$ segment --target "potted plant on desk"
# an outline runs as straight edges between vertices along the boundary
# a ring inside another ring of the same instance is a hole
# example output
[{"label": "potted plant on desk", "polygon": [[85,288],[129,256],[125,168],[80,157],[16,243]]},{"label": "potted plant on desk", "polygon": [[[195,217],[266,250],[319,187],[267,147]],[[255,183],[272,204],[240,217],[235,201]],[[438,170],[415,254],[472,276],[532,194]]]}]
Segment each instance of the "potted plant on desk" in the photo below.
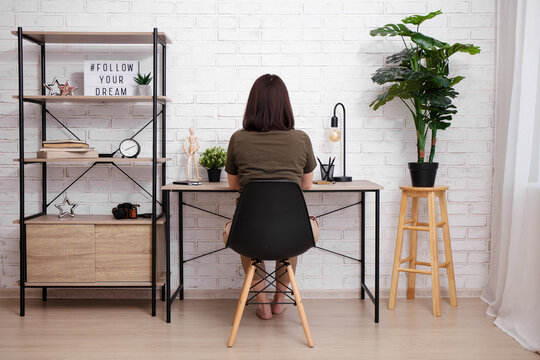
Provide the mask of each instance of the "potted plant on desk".
[{"label": "potted plant on desk", "polygon": [[[465,78],[461,76],[449,77],[449,57],[458,52],[464,52],[472,55],[480,53],[480,48],[471,44],[464,44],[456,43],[452,45],[435,39],[419,32],[419,26],[425,21],[441,14],[440,10],[424,15],[412,15],[402,20],[402,24],[389,24],[371,31],[370,36],[401,36],[405,49],[386,58],[387,66],[378,69],[372,76],[372,81],[381,85],[389,83],[392,84],[369,105],[375,110],[396,98],[400,99],[406,106],[410,112],[415,124],[417,139],[417,162],[412,162],[408,164],[411,174],[412,186],[429,187],[434,185],[438,163],[433,162],[434,158],[438,130],[444,130],[451,125],[452,115],[458,112],[452,101],[459,93],[453,87]],[[425,149],[428,132],[431,128],[431,145],[428,163],[425,161]],[[415,32],[404,24],[410,24],[416,26]],[[406,39],[410,40],[408,45]]]},{"label": "potted plant on desk", "polygon": [[200,158],[199,162],[203,167],[207,169],[209,182],[219,182],[222,168],[225,166],[227,153],[222,147],[216,146],[218,147],[207,148],[202,154]]},{"label": "potted plant on desk", "polygon": [[151,79],[152,81],[151,73],[144,75],[140,73],[138,73],[136,77],[134,77],[135,82],[137,83],[138,93],[141,96],[151,96],[152,94],[152,88],[150,87]]}]

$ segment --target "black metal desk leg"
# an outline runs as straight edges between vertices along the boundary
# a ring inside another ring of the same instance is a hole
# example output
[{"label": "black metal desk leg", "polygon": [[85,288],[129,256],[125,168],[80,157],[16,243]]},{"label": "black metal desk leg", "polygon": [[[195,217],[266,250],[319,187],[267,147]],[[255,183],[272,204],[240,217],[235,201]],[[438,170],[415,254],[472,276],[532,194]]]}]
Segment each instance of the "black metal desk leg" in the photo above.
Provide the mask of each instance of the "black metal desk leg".
[{"label": "black metal desk leg", "polygon": [[180,296],[180,300],[184,300],[184,270],[183,247],[183,196],[182,192],[179,192],[179,274]]},{"label": "black metal desk leg", "polygon": [[166,308],[166,319],[167,323],[171,323],[171,303],[170,294],[171,288],[170,281],[171,277],[170,264],[170,191],[165,191],[165,197],[164,201],[165,209],[165,227],[166,265],[166,281],[165,288]]},{"label": "black metal desk leg", "polygon": [[379,323],[379,250],[380,252],[379,244],[380,222],[380,191],[376,189],[375,194],[375,323]]},{"label": "black metal desk leg", "polygon": [[47,301],[47,287],[43,287],[42,290],[42,301],[45,301],[43,302]]},{"label": "black metal desk leg", "polygon": [[361,299],[365,299],[365,292],[364,288],[365,284],[365,200],[366,202],[365,192],[361,192],[361,225],[360,223],[361,228],[360,232],[361,238],[361,287],[360,285],[361,291]]}]

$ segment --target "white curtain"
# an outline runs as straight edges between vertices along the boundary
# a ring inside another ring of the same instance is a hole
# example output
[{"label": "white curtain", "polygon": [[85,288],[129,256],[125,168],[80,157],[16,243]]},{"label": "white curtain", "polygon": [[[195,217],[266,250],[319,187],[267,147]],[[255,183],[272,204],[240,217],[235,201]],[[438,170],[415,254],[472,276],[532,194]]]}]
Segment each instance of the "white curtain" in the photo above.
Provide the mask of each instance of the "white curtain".
[{"label": "white curtain", "polygon": [[540,122],[540,32],[537,27],[540,16],[540,1],[536,0],[498,1],[498,50],[497,73],[495,170],[491,266],[487,285],[481,298],[489,304],[488,314],[496,317],[495,324],[514,338],[525,348],[531,351],[540,352],[540,178],[539,174],[540,148],[539,144]]}]

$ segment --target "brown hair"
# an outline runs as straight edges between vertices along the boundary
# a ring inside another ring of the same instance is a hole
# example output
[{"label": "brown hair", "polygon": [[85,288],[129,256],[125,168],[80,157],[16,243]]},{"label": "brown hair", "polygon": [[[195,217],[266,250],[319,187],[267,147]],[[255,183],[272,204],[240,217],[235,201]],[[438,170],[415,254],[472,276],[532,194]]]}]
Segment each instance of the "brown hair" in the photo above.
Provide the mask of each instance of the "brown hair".
[{"label": "brown hair", "polygon": [[249,95],[243,121],[243,130],[252,131],[264,132],[272,130],[287,130],[294,129],[294,117],[288,93],[286,86],[280,77],[276,75],[266,74],[260,77],[254,82]]}]

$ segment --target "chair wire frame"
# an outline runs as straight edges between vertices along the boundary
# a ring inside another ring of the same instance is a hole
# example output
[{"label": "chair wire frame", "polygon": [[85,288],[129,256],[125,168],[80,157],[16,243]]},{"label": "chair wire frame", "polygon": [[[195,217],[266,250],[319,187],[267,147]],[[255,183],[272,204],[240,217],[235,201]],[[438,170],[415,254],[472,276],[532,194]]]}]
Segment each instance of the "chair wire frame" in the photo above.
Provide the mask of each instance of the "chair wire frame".
[{"label": "chair wire frame", "polygon": [[[293,295],[293,290],[286,284],[278,279],[283,276],[288,272],[287,268],[290,264],[289,259],[280,260],[280,264],[273,272],[269,273],[259,265],[262,261],[255,259],[251,260],[256,262],[253,264],[256,268],[256,272],[261,278],[259,281],[251,286],[249,293],[253,295],[246,301],[245,305],[266,304],[291,304],[295,306],[297,305],[295,298],[290,295]],[[292,301],[290,302],[255,302],[254,300],[258,294],[263,293],[276,293],[282,293]],[[258,291],[252,289],[257,286],[263,281],[268,283],[266,285],[262,290]],[[277,279],[274,275],[282,268],[285,268],[285,272],[283,272]],[[283,285],[287,290],[283,291],[277,289],[277,283]],[[274,287],[275,291],[265,290],[270,287]],[[270,280],[267,282],[269,278]]]}]

